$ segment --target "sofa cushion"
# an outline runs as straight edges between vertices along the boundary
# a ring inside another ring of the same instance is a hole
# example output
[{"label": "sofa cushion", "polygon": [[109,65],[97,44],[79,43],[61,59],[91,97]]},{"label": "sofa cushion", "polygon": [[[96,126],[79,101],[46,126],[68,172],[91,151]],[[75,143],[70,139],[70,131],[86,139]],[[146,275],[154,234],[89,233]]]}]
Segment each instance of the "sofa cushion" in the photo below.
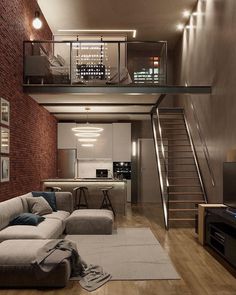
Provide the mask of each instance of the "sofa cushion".
[{"label": "sofa cushion", "polygon": [[56,199],[55,192],[32,192],[33,197],[42,197],[48,202],[52,209],[52,210],[56,212],[57,210]]},{"label": "sofa cushion", "polygon": [[40,215],[49,214],[53,212],[53,211],[48,202],[42,197],[36,197],[38,198],[32,197],[28,197],[27,200],[29,207],[30,212],[35,214]]},{"label": "sofa cushion", "polygon": [[45,220],[45,217],[30,213],[22,213],[11,221],[9,225],[11,226],[14,225],[31,225],[35,226],[37,225],[44,220]]},{"label": "sofa cushion", "polygon": [[[36,259],[38,250],[51,240],[44,239],[46,240],[14,240],[5,241],[0,244],[0,287],[3,288],[30,288],[39,288],[48,287],[52,288],[57,287],[65,287],[69,279],[71,271],[69,260],[64,260],[58,264],[55,268],[46,275],[42,275],[41,271],[36,271],[35,267],[31,263]],[[3,291],[4,294],[8,292]]]},{"label": "sofa cushion", "polygon": [[6,227],[10,222],[12,220],[19,215],[24,212],[23,207],[22,201],[20,197],[16,197],[0,203],[0,230]]},{"label": "sofa cushion", "polygon": [[70,213],[66,211],[56,211],[58,212],[53,212],[50,214],[43,215],[43,217],[48,218],[57,219],[63,221],[68,217],[70,216]]},{"label": "sofa cushion", "polygon": [[112,234],[113,225],[114,217],[113,213],[111,210],[101,209],[84,209],[80,210],[75,210],[66,220],[66,233],[69,234],[87,234],[85,235],[94,234],[96,235],[101,234]]},{"label": "sofa cushion", "polygon": [[27,199],[29,197],[33,197],[32,193],[30,191],[29,193],[19,196],[20,197],[22,201],[23,207],[24,212],[29,212],[29,209]]},{"label": "sofa cushion", "polygon": [[71,192],[55,192],[57,206],[57,210],[61,210],[70,212],[71,213],[73,212],[74,208],[74,200],[73,196]]},{"label": "sofa cushion", "polygon": [[43,222],[40,223],[36,226],[25,225],[17,226],[19,225],[9,226],[0,231],[0,242],[5,240],[14,239],[52,239],[57,238],[61,235],[64,230],[64,223],[57,219],[46,218]]}]

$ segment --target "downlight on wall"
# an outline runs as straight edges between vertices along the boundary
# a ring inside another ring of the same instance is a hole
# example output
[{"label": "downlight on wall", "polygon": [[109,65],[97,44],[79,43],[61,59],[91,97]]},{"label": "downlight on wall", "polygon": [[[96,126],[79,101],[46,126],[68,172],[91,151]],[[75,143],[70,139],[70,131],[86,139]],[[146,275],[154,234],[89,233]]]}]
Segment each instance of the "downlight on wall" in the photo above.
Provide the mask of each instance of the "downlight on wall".
[{"label": "downlight on wall", "polygon": [[132,156],[135,157],[137,153],[137,150],[136,141],[133,141],[132,144]]},{"label": "downlight on wall", "polygon": [[32,23],[33,27],[38,30],[39,29],[43,28],[42,27],[42,22],[40,18],[40,12],[38,11],[35,12],[35,17]]}]

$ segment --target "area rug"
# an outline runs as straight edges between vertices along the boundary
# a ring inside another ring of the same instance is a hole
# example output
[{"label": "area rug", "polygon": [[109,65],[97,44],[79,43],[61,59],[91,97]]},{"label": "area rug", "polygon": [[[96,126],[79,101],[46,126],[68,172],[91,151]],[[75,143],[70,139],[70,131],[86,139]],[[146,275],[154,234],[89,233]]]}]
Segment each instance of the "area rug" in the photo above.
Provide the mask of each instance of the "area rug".
[{"label": "area rug", "polygon": [[167,254],[163,249],[149,228],[119,228],[111,235],[68,235],[64,238],[76,242],[80,256],[89,264],[98,265],[103,267],[105,271],[112,275],[112,280],[154,280],[161,279],[170,280],[181,279],[171,262]]}]

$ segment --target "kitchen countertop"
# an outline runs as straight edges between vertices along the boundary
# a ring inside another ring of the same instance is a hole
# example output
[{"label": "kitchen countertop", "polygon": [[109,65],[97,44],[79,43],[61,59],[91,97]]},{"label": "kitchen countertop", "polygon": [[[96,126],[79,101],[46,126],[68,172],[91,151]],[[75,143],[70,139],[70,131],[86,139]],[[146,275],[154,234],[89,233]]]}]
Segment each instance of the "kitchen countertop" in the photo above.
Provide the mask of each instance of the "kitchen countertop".
[{"label": "kitchen countertop", "polygon": [[62,179],[57,178],[53,179],[45,179],[41,181],[44,182],[126,182],[126,179],[120,180],[121,179],[105,178],[85,178],[69,179]]}]

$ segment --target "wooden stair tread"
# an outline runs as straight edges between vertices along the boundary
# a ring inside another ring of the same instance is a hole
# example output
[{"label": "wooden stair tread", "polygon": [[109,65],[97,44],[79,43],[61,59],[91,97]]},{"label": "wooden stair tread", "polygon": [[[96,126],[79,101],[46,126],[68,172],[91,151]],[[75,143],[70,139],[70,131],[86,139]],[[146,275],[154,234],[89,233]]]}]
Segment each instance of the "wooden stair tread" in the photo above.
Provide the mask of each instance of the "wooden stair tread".
[{"label": "wooden stair tread", "polygon": [[205,203],[204,200],[169,200],[169,203]]},{"label": "wooden stair tread", "polygon": [[172,184],[168,186],[171,187],[200,187],[200,185],[195,185],[187,184],[189,185],[183,184],[178,184],[174,185],[176,184]]},{"label": "wooden stair tread", "polygon": [[169,221],[195,221],[195,218],[169,218]]},{"label": "wooden stair tread", "polygon": [[[184,128],[178,128],[172,127],[174,128],[170,127],[162,127],[162,130],[179,130],[186,131],[186,129]],[[184,125],[183,124],[183,126],[184,126]]]},{"label": "wooden stair tread", "polygon": [[170,179],[198,179],[198,177],[167,177]]},{"label": "wooden stair tread", "polygon": [[170,208],[169,211],[175,212],[182,211],[198,211],[198,209],[191,209],[193,208],[190,209],[186,208],[182,208],[174,209]]},{"label": "wooden stair tread", "polygon": [[169,195],[203,195],[203,192],[169,192]]},{"label": "wooden stair tread", "polygon": [[194,157],[192,156],[168,156],[165,158],[170,159],[194,159]]}]

